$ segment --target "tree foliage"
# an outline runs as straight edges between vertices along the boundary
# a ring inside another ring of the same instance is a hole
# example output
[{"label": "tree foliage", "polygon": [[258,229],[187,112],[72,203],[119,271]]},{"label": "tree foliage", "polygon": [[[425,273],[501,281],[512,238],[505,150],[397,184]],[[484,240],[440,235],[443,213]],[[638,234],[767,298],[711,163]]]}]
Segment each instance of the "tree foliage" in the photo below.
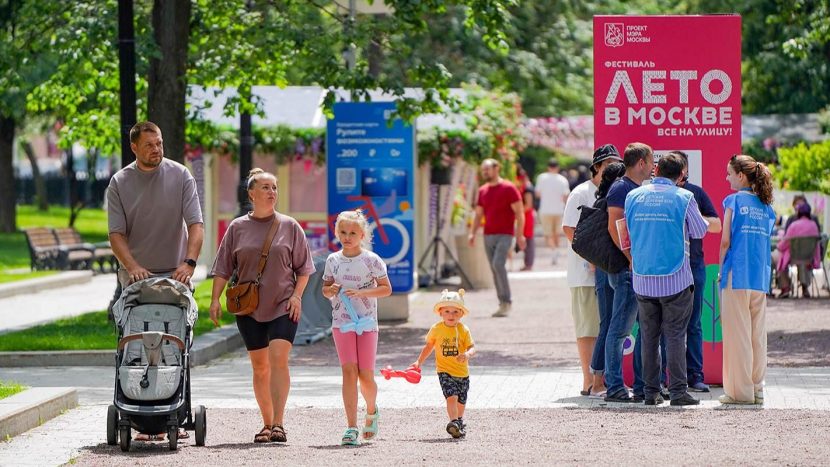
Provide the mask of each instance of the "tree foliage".
[{"label": "tree foliage", "polygon": [[456,87],[466,82],[473,82],[487,88],[497,88],[509,92],[516,92],[521,98],[524,110],[530,116],[558,114],[589,113],[592,106],[591,40],[591,15],[587,8],[574,6],[569,2],[520,2],[507,10],[507,38],[500,48],[488,47],[483,31],[468,28],[462,9],[450,9],[444,14],[434,14],[429,18],[430,28],[417,31],[402,31],[392,35],[388,39],[400,53],[383,61],[382,70],[385,75],[410,85],[414,85],[406,71],[438,59],[447,71],[448,84]]},{"label": "tree foliage", "polygon": [[809,145],[804,143],[788,148],[779,148],[778,155],[780,165],[775,172],[775,176],[784,188],[795,191],[817,191],[830,195],[830,139],[823,142]]},{"label": "tree foliage", "polygon": [[827,0],[690,0],[683,10],[684,13],[739,13],[742,18],[742,80],[743,112],[747,114],[797,113],[814,112],[830,104],[830,13]]},{"label": "tree foliage", "polygon": [[64,20],[58,13],[61,7],[56,2],[38,1],[4,0],[0,4],[0,232],[12,232],[16,229],[15,208],[16,195],[14,188],[12,157],[15,136],[27,117],[26,100],[33,88],[50,76],[59,62],[59,58],[50,47],[55,31],[64,26]]}]

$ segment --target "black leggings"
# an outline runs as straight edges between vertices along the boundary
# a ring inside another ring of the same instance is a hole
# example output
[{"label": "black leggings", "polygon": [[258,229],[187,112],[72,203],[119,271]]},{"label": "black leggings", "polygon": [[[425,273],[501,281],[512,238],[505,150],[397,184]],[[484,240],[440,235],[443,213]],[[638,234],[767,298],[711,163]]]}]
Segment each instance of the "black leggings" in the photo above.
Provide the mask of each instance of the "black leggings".
[{"label": "black leggings", "polygon": [[259,322],[250,316],[237,316],[236,321],[238,329],[241,335],[247,350],[252,351],[267,348],[271,340],[281,339],[293,344],[293,341],[297,331],[298,323],[296,323],[289,318],[287,313],[269,322]]}]

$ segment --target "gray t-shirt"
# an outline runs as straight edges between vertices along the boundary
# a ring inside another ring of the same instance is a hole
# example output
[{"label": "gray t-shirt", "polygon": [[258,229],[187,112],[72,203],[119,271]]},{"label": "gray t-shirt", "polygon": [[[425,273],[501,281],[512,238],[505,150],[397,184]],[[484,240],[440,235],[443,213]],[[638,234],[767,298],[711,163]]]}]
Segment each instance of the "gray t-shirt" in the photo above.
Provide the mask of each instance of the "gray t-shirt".
[{"label": "gray t-shirt", "polygon": [[194,179],[185,166],[169,159],[162,159],[161,165],[151,172],[139,170],[134,162],[119,171],[111,178],[107,194],[109,232],[126,235],[130,252],[139,264],[153,273],[163,273],[175,270],[183,261],[187,252],[187,226],[198,223],[204,223]]},{"label": "gray t-shirt", "polygon": [[[288,301],[294,293],[296,282],[296,276],[308,276],[315,272],[312,257],[304,231],[297,221],[290,217],[280,214],[276,214],[279,220],[278,228],[269,250],[268,257],[260,282],[258,307],[251,315],[257,322],[268,322],[286,314]],[[234,270],[238,269],[238,282],[255,281],[261,251],[274,217],[256,218],[249,214],[232,220],[221,242],[212,270],[213,275],[228,280],[232,277]]]}]

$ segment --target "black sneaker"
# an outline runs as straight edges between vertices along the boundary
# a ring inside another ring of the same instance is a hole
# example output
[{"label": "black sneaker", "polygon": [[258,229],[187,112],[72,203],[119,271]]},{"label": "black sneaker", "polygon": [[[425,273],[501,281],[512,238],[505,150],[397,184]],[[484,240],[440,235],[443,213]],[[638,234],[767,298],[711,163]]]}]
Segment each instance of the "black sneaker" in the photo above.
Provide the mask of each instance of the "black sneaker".
[{"label": "black sneaker", "polygon": [[683,395],[675,399],[672,399],[670,403],[671,406],[678,406],[699,405],[700,401],[696,399],[687,393],[684,393]]},{"label": "black sneaker", "polygon": [[645,400],[645,396],[642,394],[638,394],[634,393],[632,397],[633,402],[638,402],[636,403],[642,402]]},{"label": "black sneaker", "polygon": [[446,431],[454,438],[459,438],[464,436],[463,432],[457,421],[453,420],[448,423],[446,427]]},{"label": "black sneaker", "polygon": [[670,400],[671,396],[670,392],[665,386],[661,385],[660,392],[660,394],[664,400]]},{"label": "black sneaker", "polygon": [[466,430],[467,426],[462,417],[459,417],[459,418],[455,420],[457,421],[459,425],[462,430]]},{"label": "black sneaker", "polygon": [[627,390],[622,390],[612,395],[606,395],[604,399],[605,402],[632,403],[636,401],[628,394]]},{"label": "black sneaker", "polygon": [[660,394],[652,396],[648,396],[644,398],[644,405],[655,406],[653,405],[658,405],[662,404],[665,400]]}]

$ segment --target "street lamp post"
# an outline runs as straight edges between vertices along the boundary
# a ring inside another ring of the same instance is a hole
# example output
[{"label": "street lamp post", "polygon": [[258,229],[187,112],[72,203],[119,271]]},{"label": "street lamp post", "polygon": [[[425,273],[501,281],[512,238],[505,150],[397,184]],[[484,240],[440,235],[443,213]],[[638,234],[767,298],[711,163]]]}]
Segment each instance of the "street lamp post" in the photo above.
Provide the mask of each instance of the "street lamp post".
[{"label": "street lamp post", "polygon": [[239,211],[237,217],[244,215],[250,210],[246,184],[248,175],[252,167],[252,156],[254,139],[252,133],[252,119],[251,114],[247,112],[243,112],[240,116],[240,142],[239,165],[239,176],[238,197]]},{"label": "street lamp post", "polygon": [[129,133],[131,128],[136,124],[136,103],[135,62],[135,48],[133,10],[133,0],[118,0],[118,33],[119,55],[120,99],[121,143],[121,168],[125,167],[135,159],[130,147]]}]

